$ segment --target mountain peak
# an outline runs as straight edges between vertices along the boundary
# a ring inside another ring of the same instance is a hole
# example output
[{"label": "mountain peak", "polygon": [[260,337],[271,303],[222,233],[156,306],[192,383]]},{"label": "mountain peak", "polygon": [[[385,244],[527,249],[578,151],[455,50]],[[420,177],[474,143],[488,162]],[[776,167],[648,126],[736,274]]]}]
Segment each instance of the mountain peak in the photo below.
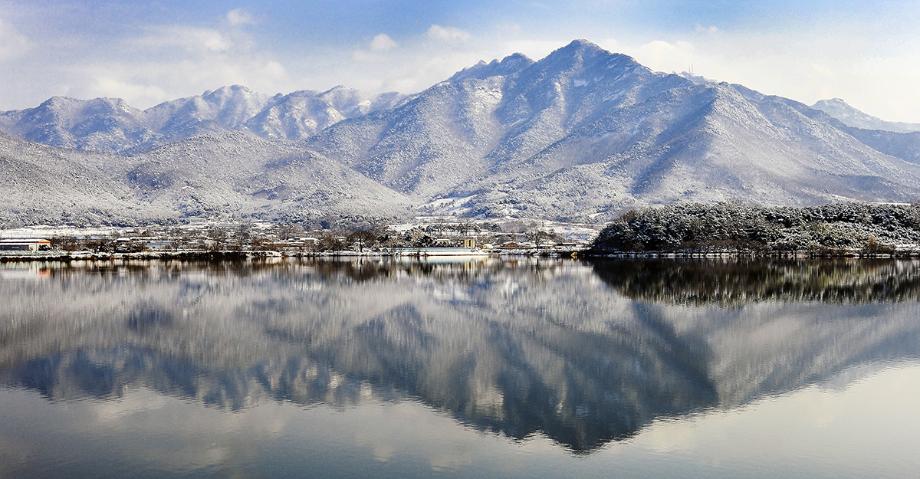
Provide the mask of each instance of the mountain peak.
[{"label": "mountain peak", "polygon": [[52,96],[43,102],[38,106],[43,107],[48,107],[76,103],[80,101],[74,98],[66,96]]},{"label": "mountain peak", "polygon": [[362,96],[358,90],[346,87],[342,85],[337,85],[319,93],[316,96],[323,98],[327,98],[333,101],[341,101],[347,99],[351,100],[358,99]]},{"label": "mountain peak", "polygon": [[578,39],[571,42],[565,46],[554,51],[537,63],[542,68],[548,68],[552,70],[564,71],[573,68],[598,68],[598,72],[610,69],[625,70],[637,68],[646,69],[634,59],[627,55],[619,53],[612,53],[589,41]]},{"label": "mountain peak", "polygon": [[493,76],[510,74],[520,70],[534,63],[534,61],[520,53],[513,53],[500,60],[495,59],[490,62],[481,61],[454,74],[450,79],[450,81],[462,80],[468,78],[477,78],[482,79]]},{"label": "mountain peak", "polygon": [[560,56],[600,57],[601,56],[614,56],[615,54],[590,41],[583,39],[575,39],[568,44],[552,52],[548,57]]},{"label": "mountain peak", "polygon": [[569,44],[562,48],[564,50],[569,50],[574,49],[581,50],[585,50],[606,51],[598,45],[588,40],[584,39],[573,39]]},{"label": "mountain peak", "polygon": [[814,104],[815,106],[822,105],[834,105],[850,107],[850,105],[844,100],[838,97],[827,99],[823,99],[818,101]]},{"label": "mountain peak", "polygon": [[602,61],[611,60],[626,61],[633,64],[639,64],[631,57],[621,53],[614,53],[607,50],[592,42],[582,39],[576,39],[565,46],[552,52],[540,62],[553,62],[559,60],[568,61],[568,59],[579,58],[586,60],[591,59],[591,60],[598,59]]},{"label": "mountain peak", "polygon": [[320,93],[321,95],[333,93],[337,91],[348,91],[353,90],[343,86],[345,85],[338,84]]},{"label": "mountain peak", "polygon": [[53,96],[41,103],[35,110],[40,109],[58,111],[69,111],[72,113],[86,109],[92,110],[107,109],[113,111],[120,111],[134,110],[121,98],[100,97],[84,100],[63,96]]},{"label": "mountain peak", "polygon": [[502,59],[500,63],[504,64],[507,63],[517,63],[521,62],[526,63],[531,63],[534,61],[522,53],[512,53]]},{"label": "mountain peak", "polygon": [[214,90],[205,91],[201,96],[222,96],[245,95],[249,95],[254,94],[252,90],[245,86],[237,84],[222,86]]}]

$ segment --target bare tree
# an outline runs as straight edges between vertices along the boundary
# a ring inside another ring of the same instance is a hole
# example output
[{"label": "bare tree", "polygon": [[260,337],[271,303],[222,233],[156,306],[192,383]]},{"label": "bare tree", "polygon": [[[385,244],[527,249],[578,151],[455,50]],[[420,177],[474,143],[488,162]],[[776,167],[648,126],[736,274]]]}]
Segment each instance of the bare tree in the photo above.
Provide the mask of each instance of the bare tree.
[{"label": "bare tree", "polygon": [[245,246],[250,243],[252,235],[252,226],[250,222],[245,222],[238,225],[236,232],[236,239],[237,247],[239,251],[243,251]]},{"label": "bare tree", "polygon": [[349,234],[346,238],[349,244],[357,244],[359,252],[363,252],[364,246],[372,246],[376,244],[378,236],[376,233],[370,230],[359,230]]},{"label": "bare tree", "polygon": [[226,245],[227,241],[227,233],[225,229],[221,227],[217,226],[212,226],[208,231],[207,237],[211,242],[209,246],[211,251],[219,251],[224,249]]},{"label": "bare tree", "polygon": [[317,248],[321,251],[340,251],[344,249],[344,244],[334,235],[330,233],[325,233],[320,239]]},{"label": "bare tree", "polygon": [[288,223],[282,223],[277,228],[277,235],[280,240],[287,240],[293,237],[296,232],[296,228],[294,224]]},{"label": "bare tree", "polygon": [[70,252],[71,251],[75,251],[79,249],[80,243],[76,237],[68,235],[59,237],[52,240],[52,246],[55,248]]}]

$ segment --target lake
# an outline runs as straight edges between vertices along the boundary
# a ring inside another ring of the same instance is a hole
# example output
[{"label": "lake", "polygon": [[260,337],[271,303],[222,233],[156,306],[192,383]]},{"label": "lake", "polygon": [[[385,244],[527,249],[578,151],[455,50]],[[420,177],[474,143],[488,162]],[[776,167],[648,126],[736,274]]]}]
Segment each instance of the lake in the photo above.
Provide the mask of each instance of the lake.
[{"label": "lake", "polygon": [[887,260],[765,261],[741,260],[627,260],[591,262],[528,259],[425,262],[365,259],[352,261],[289,260],[209,263],[159,262],[0,265],[0,477],[584,477],[828,477],[920,477],[920,262]]}]

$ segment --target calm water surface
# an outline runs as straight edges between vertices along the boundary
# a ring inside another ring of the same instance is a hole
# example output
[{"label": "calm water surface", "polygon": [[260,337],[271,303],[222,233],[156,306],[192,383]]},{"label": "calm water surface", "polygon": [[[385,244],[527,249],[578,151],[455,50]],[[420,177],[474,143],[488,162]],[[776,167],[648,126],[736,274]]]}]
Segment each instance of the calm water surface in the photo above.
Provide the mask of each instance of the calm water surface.
[{"label": "calm water surface", "polygon": [[352,262],[182,263],[0,265],[0,477],[432,477],[920,477],[920,262],[887,261],[761,262],[691,261],[622,261],[595,263],[547,260],[420,263],[368,260]]}]

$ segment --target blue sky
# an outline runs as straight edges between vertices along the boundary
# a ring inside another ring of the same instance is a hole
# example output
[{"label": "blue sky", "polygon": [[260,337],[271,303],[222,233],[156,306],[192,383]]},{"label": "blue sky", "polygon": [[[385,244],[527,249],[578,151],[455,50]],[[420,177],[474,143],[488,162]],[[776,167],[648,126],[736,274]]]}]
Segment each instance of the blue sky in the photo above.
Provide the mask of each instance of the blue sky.
[{"label": "blue sky", "polygon": [[657,0],[489,1],[280,0],[274,1],[153,0],[144,2],[104,0],[0,0],[0,109],[29,107],[52,95],[122,97],[139,107],[237,82],[267,93],[306,89],[323,89],[342,83],[371,93],[393,89],[407,93],[420,90],[465,66],[520,51],[537,59],[574,38],[587,38],[608,49],[629,54],[658,71],[684,71],[692,64],[695,72],[711,78],[741,83],[768,93],[784,95],[809,103],[821,98],[838,96],[873,114],[896,120],[920,122],[920,33],[920,1],[772,1],[748,2],[717,0],[705,2]]}]

